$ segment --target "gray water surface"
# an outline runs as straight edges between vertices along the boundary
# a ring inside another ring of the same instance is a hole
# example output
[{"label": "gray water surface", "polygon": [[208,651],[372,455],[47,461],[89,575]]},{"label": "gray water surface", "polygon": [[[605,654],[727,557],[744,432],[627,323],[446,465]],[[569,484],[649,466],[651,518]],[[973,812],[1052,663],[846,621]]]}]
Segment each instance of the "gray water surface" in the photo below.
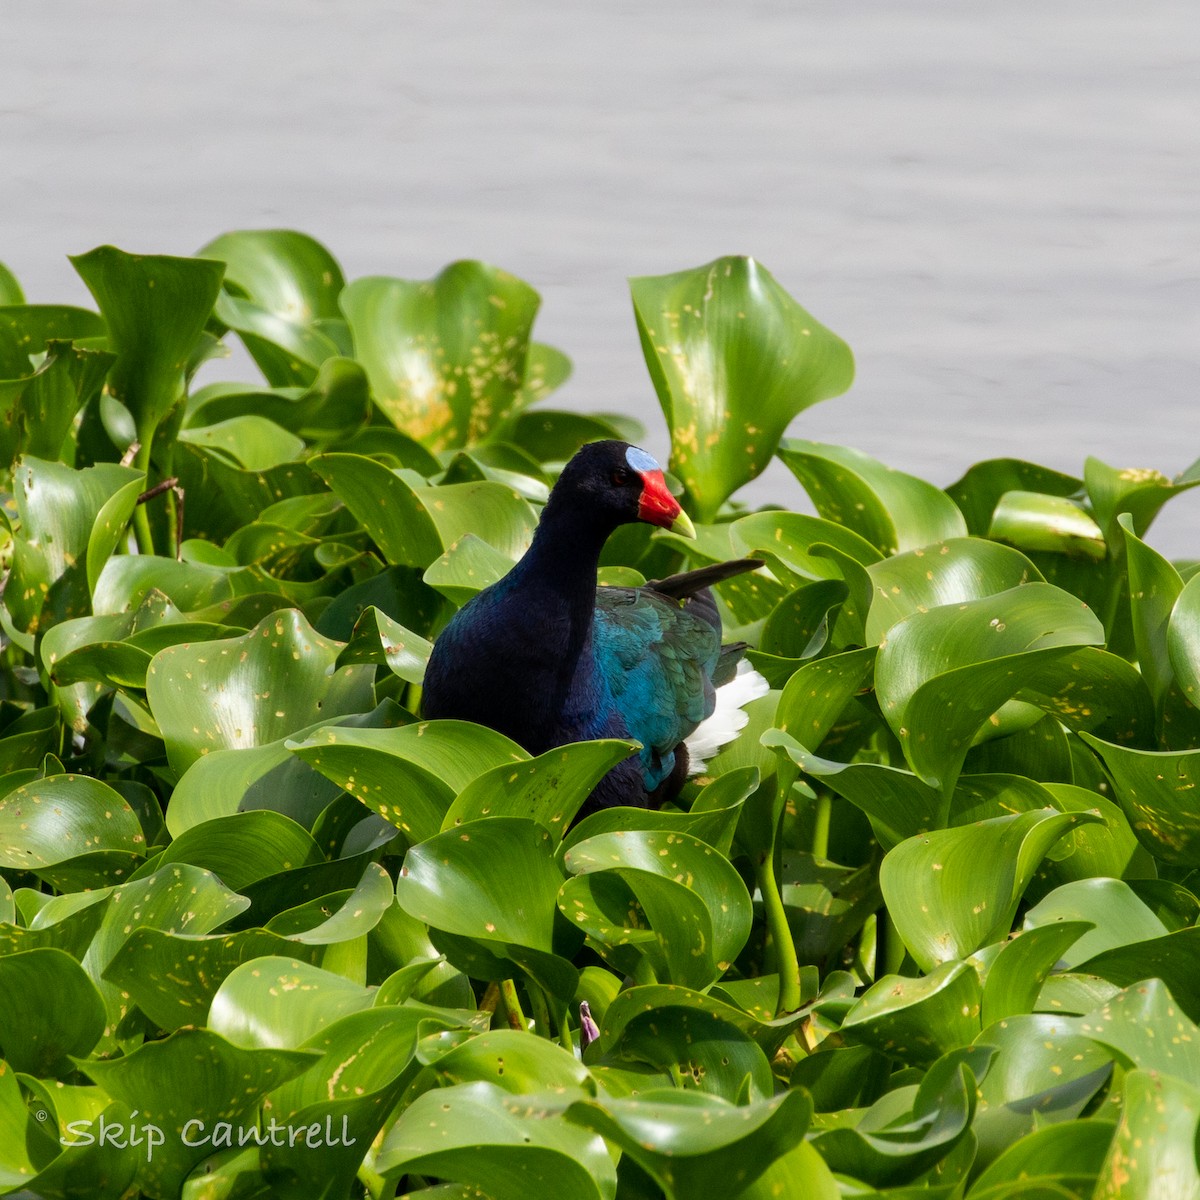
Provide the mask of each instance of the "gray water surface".
[{"label": "gray water surface", "polygon": [[[1012,454],[1078,473],[1085,455],[1177,473],[1200,455],[1200,113],[1200,7],[1191,0],[1014,0],[991,6],[930,0],[823,3],[424,3],[208,0],[200,6],[145,0],[7,2],[0,5],[0,253],[35,300],[87,300],[65,257],[106,241],[144,252],[190,253],[223,229],[289,225],[330,245],[350,277],[374,272],[425,278],[456,257],[483,257],[529,280],[544,296],[537,334],[573,357],[576,373],[553,404],[631,412],[645,420],[651,450],[668,445],[632,322],[626,276],[678,270],[729,253],[750,253],[855,349],[859,374],[851,393],[803,413],[794,434],[852,445],[944,486],[979,458]],[[1173,554],[1200,553],[1200,498],[1193,492],[1169,505],[1150,539]],[[751,495],[800,507],[800,488],[776,465]],[[219,368],[226,377],[251,371],[243,359]]]}]

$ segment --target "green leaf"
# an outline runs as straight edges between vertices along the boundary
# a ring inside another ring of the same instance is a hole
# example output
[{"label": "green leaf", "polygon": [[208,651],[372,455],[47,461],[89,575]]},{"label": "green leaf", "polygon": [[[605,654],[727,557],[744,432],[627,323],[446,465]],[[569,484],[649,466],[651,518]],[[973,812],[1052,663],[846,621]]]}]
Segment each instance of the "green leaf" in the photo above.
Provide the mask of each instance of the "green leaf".
[{"label": "green leaf", "polygon": [[699,268],[668,275],[636,277],[629,282],[644,355],[672,436],[671,469],[680,477],[702,520],[710,521],[728,496],[765,469],[791,419],[810,405],[848,390],[855,368],[849,347],[798,304],[754,258],[725,257]]},{"label": "green leaf", "polygon": [[447,830],[484,817],[506,816],[531,818],[547,829],[561,837],[600,779],[613,767],[637,751],[638,743],[609,740],[573,743],[556,748],[526,762],[501,764],[476,777],[460,793],[443,818],[442,829]]},{"label": "green leaf", "polygon": [[21,535],[15,540],[12,573],[5,591],[5,603],[19,629],[36,633],[59,621],[87,614],[103,566],[113,553],[131,515],[144,482],[143,472],[106,463],[79,471],[57,463],[26,456],[18,465],[13,476]]},{"label": "green leaf", "polygon": [[926,1073],[918,1087],[900,1087],[886,1094],[861,1116],[853,1128],[833,1127],[817,1134],[811,1141],[832,1169],[881,1187],[911,1181],[943,1159],[966,1135],[975,1113],[977,1079],[985,1073],[992,1051],[986,1047],[964,1047],[942,1056]]},{"label": "green leaf", "polygon": [[1200,589],[1199,576],[1193,575],[1178,593],[1169,616],[1166,639],[1170,667],[1193,706],[1200,706]]},{"label": "green leaf", "polygon": [[349,729],[330,726],[288,746],[292,752],[418,842],[436,835],[455,796],[479,775],[492,768],[529,761],[529,754],[501,734],[467,722],[440,721],[419,723],[390,730]]},{"label": "green leaf", "polygon": [[[553,835],[531,820],[500,816],[464,824],[410,848],[396,884],[397,901],[408,914],[449,938],[434,937],[435,944],[461,969],[490,979],[500,960],[510,960],[522,966],[556,994],[574,995],[578,972],[559,956],[572,954],[580,941],[557,915],[555,900],[563,876],[553,857]],[[480,963],[467,962],[473,955],[481,955]]]},{"label": "green leaf", "polygon": [[1200,1029],[1181,1012],[1167,986],[1160,979],[1149,979],[1114,995],[1102,1008],[1083,1016],[1078,1023],[1079,1031],[1114,1054],[1122,1064],[1191,1082],[1200,1077]]},{"label": "green leaf", "polygon": [[4,264],[0,262],[0,305],[22,305],[24,301],[24,296],[18,280],[11,270]]},{"label": "green leaf", "polygon": [[363,666],[332,669],[342,646],[318,635],[297,609],[276,611],[244,636],[189,646],[173,646],[156,654],[147,674],[147,700],[164,737],[172,766],[181,772],[207,752],[264,745],[319,721],[373,708],[371,669]]},{"label": "green leaf", "polygon": [[1000,497],[987,531],[988,537],[998,542],[1005,542],[1024,551],[1056,553],[1100,563],[1107,557],[1107,546],[1102,531],[1086,510],[1072,499],[1062,496],[1012,490]]},{"label": "green leaf", "polygon": [[[642,913],[655,940],[640,939],[654,966],[665,973],[664,980],[701,990],[726,971],[743,948],[750,931],[752,911],[745,885],[732,864],[712,847],[686,834],[654,831],[632,831],[597,835],[572,846],[564,855],[564,866],[575,878],[564,885],[557,904],[567,918],[600,943],[630,941],[626,923],[632,914],[635,930],[641,929]],[[637,900],[633,914],[614,904],[619,894],[605,882],[595,879],[596,875],[619,878]]]},{"label": "green leaf", "polygon": [[385,663],[396,676],[412,683],[421,684],[433,643],[394,620],[378,608],[371,606],[365,609],[355,624],[347,645],[337,660],[338,667],[365,662]]},{"label": "green leaf", "polygon": [[111,246],[103,246],[70,260],[95,298],[107,325],[110,345],[119,355],[109,375],[108,391],[131,412],[147,460],[154,432],[183,396],[188,359],[214,306],[224,272],[223,265],[210,259],[131,255]]},{"label": "green leaf", "polygon": [[602,1139],[558,1118],[537,1100],[526,1096],[514,1097],[488,1082],[472,1082],[428,1092],[414,1100],[385,1135],[374,1168],[390,1182],[407,1175],[432,1176],[471,1185],[492,1200],[527,1200],[534,1196],[554,1197],[558,1200],[615,1200],[617,1182],[613,1161]]},{"label": "green leaf", "polygon": [[178,933],[207,933],[223,924],[248,905],[248,901],[227,889],[210,872],[185,864],[173,864],[137,881],[132,881],[112,890],[104,906],[100,926],[82,958],[82,964],[104,998],[108,1015],[105,1037],[112,1037],[118,1022],[129,1013],[129,997],[105,979],[105,974],[114,957],[133,932],[135,925]]},{"label": "green leaf", "polygon": [[472,533],[512,560],[519,558],[530,542],[536,521],[531,505],[509,487],[488,480],[435,487],[422,485],[361,455],[325,454],[309,460],[309,465],[328,483],[374,540],[389,563],[425,568],[467,533]]},{"label": "green leaf", "polygon": [[145,840],[139,820],[122,796],[102,781],[79,775],[57,774],[22,785],[0,798],[0,867],[37,872],[99,850],[121,850],[140,857],[145,854]]},{"label": "green leaf", "polygon": [[945,489],[964,514],[970,534],[980,537],[987,535],[997,504],[1006,493],[1017,491],[1040,493],[1052,496],[1070,496],[1082,491],[1082,480],[1036,464],[1012,458],[988,459],[975,464],[957,481]]},{"label": "green leaf", "polygon": [[1109,1121],[1096,1118],[1083,1118],[1066,1124],[1050,1125],[1024,1137],[1010,1146],[979,1175],[970,1192],[971,1200],[1049,1200],[1092,1195],[1097,1175],[1113,1137],[1113,1126]]},{"label": "green leaf", "polygon": [[93,983],[75,959],[60,949],[46,947],[0,956],[0,1040],[6,1061],[13,1069],[38,1076],[60,1076],[74,1069],[67,1056],[87,1054],[102,1034],[105,1023],[105,1007]]},{"label": "green leaf", "polygon": [[212,1030],[238,1047],[295,1049],[344,1016],[371,1008],[374,999],[372,991],[340,976],[294,958],[261,955],[235,968],[225,979],[212,999],[209,1021]]},{"label": "green leaf", "polygon": [[1014,1142],[1044,1124],[1074,1121],[1109,1080],[1113,1067],[1108,1054],[1079,1033],[1078,1020],[1058,1014],[1039,1013],[1015,1015],[983,1029],[977,1043],[995,1048],[997,1052],[980,1087],[980,1103],[972,1129],[978,1141],[977,1162],[984,1166]]},{"label": "green leaf", "polygon": [[914,959],[926,971],[943,962],[964,958],[979,948],[1008,934],[1019,900],[1042,858],[1066,831],[1078,824],[1101,820],[1091,813],[1060,813],[1047,808],[996,818],[969,826],[931,832],[902,842],[885,856],[880,869],[880,885],[892,919]]},{"label": "green leaf", "polygon": [[[282,738],[266,744],[245,749],[217,750],[195,761],[184,772],[172,794],[166,820],[167,828],[175,838],[202,822],[248,810],[266,809],[281,812],[309,830],[342,790],[337,782],[327,778],[289,750],[290,738]],[[386,728],[412,719],[392,701],[385,701],[369,714],[352,714],[332,722],[323,721],[295,733],[296,740],[333,727]]]},{"label": "green leaf", "polygon": [[315,323],[340,318],[337,300],[344,284],[341,269],[331,254],[310,236],[290,230],[245,230],[223,234],[206,245],[199,254],[225,263],[225,290],[217,311],[222,321],[236,330],[272,385],[309,384],[323,361],[338,352],[336,344]]},{"label": "green leaf", "polygon": [[852,529],[884,554],[892,554],[967,535],[966,524],[956,505],[941,491],[927,482],[888,467],[861,452],[849,448],[788,438],[780,445],[779,457],[799,479],[823,518]]},{"label": "green leaf", "polygon": [[636,1161],[659,1185],[671,1200],[685,1200],[707,1194],[716,1179],[733,1194],[755,1181],[771,1163],[801,1143],[812,1114],[812,1100],[802,1091],[789,1091],[772,1098],[737,1106],[696,1091],[651,1090],[638,1098],[574,1102],[566,1111],[567,1119],[596,1131]]},{"label": "green leaf", "polygon": [[233,891],[242,891],[250,884],[277,873],[322,860],[322,856],[310,834],[292,819],[280,813],[268,810],[251,810],[213,819],[193,826],[180,834],[162,853],[156,862],[159,869],[175,862],[183,862],[209,870]]},{"label": "green leaf", "polygon": [[1120,545],[1121,538],[1116,519],[1121,513],[1129,513],[1132,518],[1133,531],[1139,538],[1143,536],[1162,506],[1173,496],[1200,484],[1200,476],[1192,477],[1188,471],[1172,481],[1157,470],[1140,468],[1116,469],[1093,457],[1085,460],[1084,483],[1097,521],[1110,545]]},{"label": "green leaf", "polygon": [[32,373],[17,379],[0,381],[0,461],[7,466],[23,453],[54,461],[59,458],[76,414],[99,394],[115,356],[104,351],[80,348],[61,341],[47,342],[45,358]]},{"label": "green leaf", "polygon": [[1200,1090],[1188,1081],[1138,1070],[1125,1076],[1122,1118],[1097,1182],[1095,1195],[1128,1197],[1132,1200],[1158,1200],[1167,1195],[1180,1200],[1200,1198],[1200,1171],[1197,1167],[1196,1144],[1200,1113]]},{"label": "green leaf", "polygon": [[974,538],[955,538],[897,555],[866,566],[873,589],[873,598],[866,622],[866,640],[869,645],[879,644],[894,625],[912,614],[945,605],[951,605],[984,598],[1042,578],[1040,572],[1023,554],[996,543]]},{"label": "green leaf", "polygon": [[767,1056],[750,1034],[713,1013],[700,1008],[678,1005],[633,1014],[617,1032],[610,1025],[605,1060],[641,1063],[668,1073],[676,1087],[700,1091],[737,1104],[742,1097],[755,1102],[774,1095],[774,1082]]},{"label": "green leaf", "polygon": [[452,263],[432,280],[421,282],[376,276],[357,280],[344,289],[340,302],[352,332],[356,356],[366,369],[376,405],[396,427],[437,451],[485,439],[521,403],[532,325],[541,300],[534,288],[501,270],[472,260]]},{"label": "green leaf", "polygon": [[971,1044],[979,1032],[982,1000],[979,977],[969,965],[961,962],[944,962],[919,979],[887,974],[868,988],[841,1023],[843,1032],[849,1040],[871,1046],[902,1062],[926,1066],[953,1049]]},{"label": "green leaf", "polygon": [[1069,947],[1094,925],[1086,921],[1067,921],[1057,924],[1024,930],[1003,945],[988,969],[983,992],[983,1022],[986,1027],[1010,1017],[1032,1012],[1044,981]]},{"label": "green leaf", "polygon": [[1078,599],[1050,585],[1034,582],[988,597],[916,613],[891,628],[878,656],[875,677],[881,710],[900,741],[915,773],[932,786],[950,790],[976,732],[1013,694],[1038,686],[1035,704],[1045,692],[1070,685],[1069,715],[1091,718],[1087,693],[1097,687],[1097,680],[1080,679],[1068,663],[1054,668],[1077,647],[1104,643],[1102,625]]},{"label": "green leaf", "polygon": [[[209,1152],[203,1143],[196,1147],[197,1134],[206,1130],[210,1137],[217,1121],[248,1122],[260,1097],[285,1080],[305,1069],[313,1058],[309,1053],[270,1049],[242,1049],[208,1029],[181,1029],[163,1040],[147,1043],[121,1058],[109,1061],[83,1060],[78,1064],[110,1095],[138,1111],[143,1123],[156,1125],[161,1131],[161,1141],[139,1166],[138,1184],[153,1197],[177,1196],[188,1173]],[[187,1140],[183,1134],[189,1122],[202,1122],[199,1128],[192,1123]]]},{"label": "green leaf", "polygon": [[1069,883],[1057,888],[1026,913],[1024,927],[1028,929],[1078,921],[1090,922],[1095,926],[1062,951],[1062,961],[1072,969],[1089,959],[1112,949],[1160,938],[1169,932],[1164,924],[1124,881],[1113,879],[1094,878]]},{"label": "green leaf", "polygon": [[1200,779],[1200,750],[1154,752],[1113,745],[1083,732],[1082,737],[1100,756],[1113,779],[1115,795],[1139,841],[1154,855],[1162,861],[1193,867],[1200,866],[1200,824],[1197,820],[1195,798],[1191,795]]},{"label": "green leaf", "polygon": [[361,366],[352,359],[336,356],[322,362],[312,383],[306,388],[247,389],[243,384],[215,384],[190,396],[186,427],[210,425],[250,413],[266,418],[309,441],[339,440],[367,421],[371,410],[367,378]]},{"label": "green leaf", "polygon": [[595,1096],[596,1087],[588,1069],[568,1051],[545,1038],[531,1037],[524,1031],[496,1029],[460,1042],[449,1035],[444,1046],[438,1046],[438,1039],[427,1039],[420,1048],[419,1057],[432,1067],[443,1084],[485,1081],[517,1096],[552,1089],[580,1098]]}]

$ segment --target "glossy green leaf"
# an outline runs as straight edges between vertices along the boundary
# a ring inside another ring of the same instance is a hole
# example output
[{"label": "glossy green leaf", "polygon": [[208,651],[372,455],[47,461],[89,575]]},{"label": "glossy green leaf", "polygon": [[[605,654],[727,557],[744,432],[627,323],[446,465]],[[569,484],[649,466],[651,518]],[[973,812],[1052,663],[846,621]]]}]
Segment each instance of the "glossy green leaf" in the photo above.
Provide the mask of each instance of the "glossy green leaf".
[{"label": "glossy green leaf", "polygon": [[494,1084],[480,1081],[430,1091],[417,1098],[386,1133],[375,1166],[385,1178],[394,1181],[408,1173],[458,1181],[484,1190],[489,1200],[528,1200],[532,1196],[552,1196],[562,1200],[615,1200],[617,1182],[614,1164],[601,1137],[555,1117],[537,1099],[510,1096]]},{"label": "glossy green leaf", "polygon": [[1175,1200],[1197,1200],[1200,1196],[1200,1170],[1197,1166],[1196,1147],[1200,1117],[1200,1088],[1178,1078],[1137,1070],[1125,1076],[1123,1114],[1097,1182],[1095,1195],[1144,1200],[1157,1200],[1168,1196]]},{"label": "glossy green leaf", "polygon": [[853,380],[854,362],[848,346],[797,303],[760,264],[750,257],[726,257],[695,269],[662,276],[645,276],[629,280],[645,359],[672,436],[671,468],[682,480],[702,519],[710,521],[726,498],[765,469],[785,429],[799,412],[819,401],[843,393]]},{"label": "glossy green leaf", "polygon": [[310,834],[292,819],[280,813],[268,810],[252,810],[213,819],[193,826],[176,837],[157,860],[159,868],[175,862],[183,862],[209,870],[232,890],[239,891],[267,876],[320,860],[322,856]]},{"label": "glossy green leaf", "polygon": [[529,762],[529,755],[503,735],[466,722],[436,721],[383,730],[350,729],[330,726],[288,745],[293,753],[418,842],[436,835],[455,796],[477,777],[490,769]]},{"label": "glossy green leaf", "polygon": [[1032,1012],[1045,978],[1058,963],[1063,953],[1094,925],[1085,921],[1068,921],[1024,930],[1003,945],[988,969],[983,992],[982,1021],[986,1027],[1010,1017]]},{"label": "glossy green leaf", "polygon": [[426,568],[465,534],[472,533],[515,561],[529,545],[536,520],[529,503],[507,486],[489,480],[430,488],[359,455],[327,454],[310,459],[310,465],[341,498],[371,536],[389,563]]},{"label": "glossy green leaf", "polygon": [[105,974],[114,957],[133,932],[135,925],[178,933],[209,933],[247,907],[247,901],[223,886],[210,872],[185,864],[173,864],[151,875],[113,889],[104,905],[100,926],[81,960],[83,966],[99,989],[106,1005],[108,1016],[105,1037],[111,1036],[120,1020],[129,1013],[130,998],[105,979]]},{"label": "glossy green leaf", "polygon": [[439,931],[483,942],[490,953],[506,957],[509,945],[552,955],[575,939],[563,936],[564,929],[557,929],[555,900],[563,877],[553,857],[554,841],[550,833],[530,819],[499,817],[462,824],[410,848],[396,884],[397,901],[405,911]]},{"label": "glossy green leaf", "polygon": [[1095,562],[1103,561],[1108,553],[1102,530],[1080,504],[1069,497],[1022,491],[1010,491],[999,498],[987,532],[988,537],[1028,552],[1050,552]]},{"label": "glossy green leaf", "polygon": [[[27,358],[21,370],[21,378],[0,381],[0,462],[8,466],[20,455],[27,454],[52,461],[59,458],[77,413],[98,396],[115,357],[106,351],[80,348],[63,341],[51,341],[46,344],[45,358],[30,374]],[[3,316],[0,312],[0,333],[3,326]]]},{"label": "glossy green leaf", "polygon": [[1096,518],[1110,544],[1118,544],[1122,538],[1116,521],[1121,512],[1132,516],[1133,530],[1139,538],[1143,536],[1156,515],[1171,497],[1200,484],[1200,477],[1194,477],[1189,470],[1172,481],[1157,470],[1142,468],[1114,468],[1093,457],[1087,457],[1084,469],[1084,484]]},{"label": "glossy green leaf", "polygon": [[915,773],[932,786],[950,789],[977,729],[1021,689],[1071,687],[1070,707],[1087,719],[1087,695],[1096,683],[1075,678],[1069,664],[1057,672],[1054,666],[1078,647],[1102,644],[1105,636],[1098,620],[1079,600],[1050,585],[1035,582],[987,597],[914,614],[891,628],[876,665],[876,684],[882,712],[899,739]]},{"label": "glossy green leaf", "polygon": [[1097,1175],[1113,1137],[1114,1127],[1109,1121],[1096,1118],[1083,1118],[1068,1124],[1050,1125],[1020,1139],[992,1162],[977,1178],[969,1194],[972,1200],[1052,1200],[1092,1195]]},{"label": "glossy green leaf", "polygon": [[1200,820],[1192,793],[1200,776],[1200,751],[1145,751],[1114,745],[1087,734],[1080,735],[1100,756],[1113,779],[1115,795],[1139,840],[1150,852],[1163,861],[1190,866],[1200,866]]},{"label": "glossy green leaf", "polygon": [[371,990],[298,959],[268,955],[254,958],[233,969],[213,996],[209,1018],[210,1028],[238,1047],[296,1049],[320,1031],[346,1015],[370,1008],[374,999]]},{"label": "glossy green leaf", "polygon": [[248,230],[225,233],[207,244],[199,254],[225,263],[225,291],[216,309],[222,321],[236,330],[272,385],[308,384],[323,361],[338,352],[337,344],[315,324],[340,317],[337,301],[345,280],[335,259],[318,241],[304,234],[288,230]]},{"label": "glossy green leaf", "polygon": [[[692,988],[705,988],[727,969],[744,946],[751,924],[750,899],[742,880],[729,861],[711,847],[688,835],[653,831],[601,834],[575,844],[564,854],[564,866],[575,878],[563,887],[558,903],[566,918],[600,942],[629,940],[622,914],[612,910],[613,889],[592,886],[594,875],[615,875],[631,890],[655,940],[643,944],[667,979]],[[634,928],[640,927],[639,914],[633,912]]]},{"label": "glossy green leaf", "polygon": [[1026,912],[1024,927],[1028,929],[1079,921],[1090,922],[1095,926],[1062,951],[1062,960],[1070,969],[1111,949],[1157,939],[1168,933],[1167,928],[1126,882],[1114,879],[1095,878],[1068,883],[1056,889]]},{"label": "glossy green leaf", "polygon": [[594,1130],[634,1159],[661,1187],[671,1200],[704,1195],[716,1178],[732,1190],[747,1187],[775,1160],[799,1144],[811,1119],[812,1101],[801,1091],[788,1091],[772,1098],[737,1106],[700,1092],[656,1090],[637,1098],[574,1102],[567,1110],[567,1119]]},{"label": "glossy green leaf", "polygon": [[724,997],[736,989],[728,982],[704,993],[673,984],[642,985],[625,988],[611,999],[602,1017],[600,1045],[605,1053],[613,1049],[626,1026],[644,1015],[681,1007],[702,1012],[749,1035],[764,1051],[768,1058],[773,1057],[786,1040],[807,1017],[804,1013],[775,1018],[776,996],[771,994],[770,980],[751,981],[752,990],[767,993],[750,1002],[743,995],[737,1004]]},{"label": "glossy green leaf", "polygon": [[987,1047],[964,1047],[942,1056],[926,1073],[918,1086],[900,1087],[888,1093],[866,1111],[852,1128],[833,1127],[817,1134],[812,1142],[832,1169],[880,1187],[911,1181],[943,1159],[966,1135],[975,1113],[977,1079],[985,1073],[992,1052]]},{"label": "glossy green leaf", "polygon": [[12,305],[22,305],[24,301],[24,295],[18,280],[11,270],[4,264],[0,262],[0,304],[5,306]]},{"label": "glossy green leaf", "polygon": [[202,1128],[211,1136],[217,1121],[251,1122],[258,1099],[276,1085],[305,1069],[311,1060],[309,1053],[271,1049],[242,1049],[208,1029],[181,1029],[162,1041],[148,1043],[121,1058],[107,1061],[85,1060],[79,1064],[108,1094],[139,1111],[142,1121],[161,1129],[161,1141],[139,1166],[138,1183],[149,1195],[163,1198],[178,1195],[185,1176],[208,1152],[204,1144],[194,1145]]},{"label": "glossy green leaf", "polygon": [[503,271],[478,262],[462,261],[451,264],[432,280],[420,282],[376,276],[357,280],[342,291],[341,305],[353,335],[356,356],[367,371],[376,405],[397,427],[437,451],[482,440],[508,416],[520,402],[533,321],[541,300],[531,286]]},{"label": "glossy green leaf", "polygon": [[867,644],[879,644],[894,624],[908,616],[933,608],[984,598],[1030,582],[1042,580],[1040,572],[1024,555],[1007,547],[980,538],[956,538],[899,554],[867,566],[873,590],[873,597],[866,623]]},{"label": "glossy green leaf", "polygon": [[1134,640],[1140,668],[1156,704],[1161,705],[1174,677],[1168,649],[1168,625],[1184,584],[1174,566],[1134,535],[1131,515],[1122,513],[1117,519],[1123,534],[1128,567]]},{"label": "glossy green leaf", "polygon": [[[192,763],[181,777],[172,794],[165,825],[175,838],[202,822],[248,810],[267,809],[283,813],[310,830],[317,819],[340,794],[342,786],[317,771],[288,748],[290,739],[283,738],[251,748],[213,751]],[[394,701],[385,701],[369,713],[351,715],[296,731],[295,739],[303,739],[322,729],[337,727],[384,729],[412,720]]]},{"label": "glossy green leaf", "polygon": [[531,818],[555,834],[562,835],[601,778],[613,767],[637,751],[637,743],[609,740],[567,744],[525,762],[505,764],[494,767],[473,779],[458,795],[443,819],[442,829],[447,830],[480,818],[502,816]]},{"label": "glossy green leaf", "polygon": [[223,265],[213,260],[132,255],[107,245],[72,259],[72,263],[96,299],[108,328],[109,340],[118,357],[108,378],[108,391],[131,412],[142,446],[148,448],[155,431],[182,396],[187,361],[214,305],[224,273]]},{"label": "glossy green leaf", "polygon": [[310,441],[340,440],[367,420],[370,412],[369,390],[365,373],[360,365],[352,359],[336,356],[322,362],[312,383],[306,388],[247,389],[244,385],[228,384],[212,385],[190,397],[187,427],[214,424],[250,413],[266,418]]},{"label": "glossy green leaf", "polygon": [[119,849],[140,857],[145,853],[145,839],[140,822],[124,798],[105,783],[82,775],[55,775],[20,786],[0,799],[0,867],[38,872],[90,852]]},{"label": "glossy green leaf", "polygon": [[780,445],[779,456],[799,479],[823,518],[849,527],[884,554],[892,554],[967,535],[966,524],[956,505],[941,491],[927,482],[888,467],[861,452],[844,447],[786,438]]},{"label": "glossy green leaf", "polygon": [[1043,809],[995,818],[969,826],[932,832],[906,840],[887,854],[880,869],[880,885],[891,916],[912,956],[926,971],[941,963],[963,958],[980,947],[1003,938],[1009,931],[1019,900],[1042,858],[1060,837],[1077,824],[1101,820],[1090,813],[1064,813]]},{"label": "glossy green leaf", "polygon": [[88,1054],[104,1030],[105,1007],[93,984],[76,960],[60,949],[47,947],[0,956],[0,1040],[5,1060],[13,1069],[39,1076],[63,1075],[73,1069],[67,1056]]},{"label": "glossy green leaf", "polygon": [[984,1166],[1010,1145],[1042,1125],[1075,1120],[1107,1083],[1113,1070],[1109,1055],[1079,1031],[1077,1019],[1056,1014],[1015,1015],[985,1028],[978,1038],[979,1045],[994,1047],[997,1052],[980,1087],[979,1106],[973,1128],[978,1144],[976,1162]]},{"label": "glossy green leaf", "polygon": [[1111,1051],[1125,1065],[1191,1082],[1200,1077],[1200,1029],[1180,1011],[1169,989],[1161,980],[1151,979],[1119,992],[1102,1007],[1080,1019],[1078,1031]]},{"label": "glossy green leaf", "polygon": [[847,1039],[871,1046],[906,1063],[928,1065],[950,1050],[970,1044],[979,1033],[982,997],[978,975],[968,964],[946,961],[926,975],[915,979],[887,974],[866,990],[841,1023]]},{"label": "glossy green leaf", "polygon": [[1015,492],[1041,493],[1050,496],[1064,497],[1082,492],[1082,480],[1030,462],[1010,458],[987,459],[971,466],[959,480],[945,489],[964,514],[970,534],[981,537],[987,535],[997,504],[1006,493]]},{"label": "glossy green leaf", "polygon": [[1195,582],[1197,576],[1192,576],[1179,592],[1169,616],[1166,638],[1170,667],[1192,705],[1200,705],[1200,585]]},{"label": "glossy green leaf", "polygon": [[596,1087],[587,1068],[570,1053],[552,1041],[530,1036],[524,1031],[496,1029],[460,1042],[449,1035],[445,1046],[439,1046],[436,1038],[427,1040],[421,1047],[419,1053],[422,1060],[433,1067],[435,1073],[444,1084],[466,1083],[484,1080],[508,1092],[519,1095],[554,1089],[578,1098],[595,1095]]},{"label": "glossy green leaf", "polygon": [[604,1057],[648,1065],[669,1074],[676,1087],[697,1090],[737,1104],[742,1097],[756,1102],[774,1095],[774,1080],[766,1055],[750,1034],[710,1012],[681,1005],[633,1015],[622,1028]]},{"label": "glossy green leaf", "polygon": [[15,542],[12,573],[6,588],[5,602],[19,629],[37,632],[60,620],[85,615],[103,566],[115,549],[134,508],[145,477],[140,471],[105,463],[81,471],[56,463],[26,456],[13,474],[21,536]]},{"label": "glossy green leaf", "polygon": [[431,642],[394,620],[378,608],[371,606],[365,609],[355,624],[347,645],[338,658],[337,665],[342,666],[366,662],[383,662],[398,677],[412,683],[421,684],[432,647]]},{"label": "glossy green leaf", "polygon": [[374,708],[369,667],[332,669],[341,647],[317,634],[298,610],[282,610],[263,620],[246,636],[166,649],[154,657],[147,674],[147,698],[164,737],[172,765],[181,772],[203,755],[216,750],[264,745],[324,719]]}]

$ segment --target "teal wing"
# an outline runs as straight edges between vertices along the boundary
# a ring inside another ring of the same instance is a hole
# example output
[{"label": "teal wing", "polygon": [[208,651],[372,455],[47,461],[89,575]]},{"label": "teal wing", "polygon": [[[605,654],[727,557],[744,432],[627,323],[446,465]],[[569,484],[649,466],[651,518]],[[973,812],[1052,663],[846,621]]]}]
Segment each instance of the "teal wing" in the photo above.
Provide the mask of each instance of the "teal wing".
[{"label": "teal wing", "polygon": [[669,774],[674,764],[674,748],[712,713],[715,702],[712,678],[721,652],[719,629],[710,620],[689,611],[689,606],[642,589],[602,587],[597,590],[594,631],[595,657],[631,737],[642,743],[641,761],[646,789],[652,792]]}]

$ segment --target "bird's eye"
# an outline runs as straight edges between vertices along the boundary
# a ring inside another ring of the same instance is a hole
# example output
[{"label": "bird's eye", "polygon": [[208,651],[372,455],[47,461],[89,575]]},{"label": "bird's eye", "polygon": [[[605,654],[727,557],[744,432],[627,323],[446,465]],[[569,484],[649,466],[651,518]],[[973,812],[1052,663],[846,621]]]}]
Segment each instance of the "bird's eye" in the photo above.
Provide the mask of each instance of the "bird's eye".
[{"label": "bird's eye", "polygon": [[618,468],[613,471],[611,478],[614,485],[619,486],[626,486],[630,481],[632,476],[630,471],[623,468]]}]

